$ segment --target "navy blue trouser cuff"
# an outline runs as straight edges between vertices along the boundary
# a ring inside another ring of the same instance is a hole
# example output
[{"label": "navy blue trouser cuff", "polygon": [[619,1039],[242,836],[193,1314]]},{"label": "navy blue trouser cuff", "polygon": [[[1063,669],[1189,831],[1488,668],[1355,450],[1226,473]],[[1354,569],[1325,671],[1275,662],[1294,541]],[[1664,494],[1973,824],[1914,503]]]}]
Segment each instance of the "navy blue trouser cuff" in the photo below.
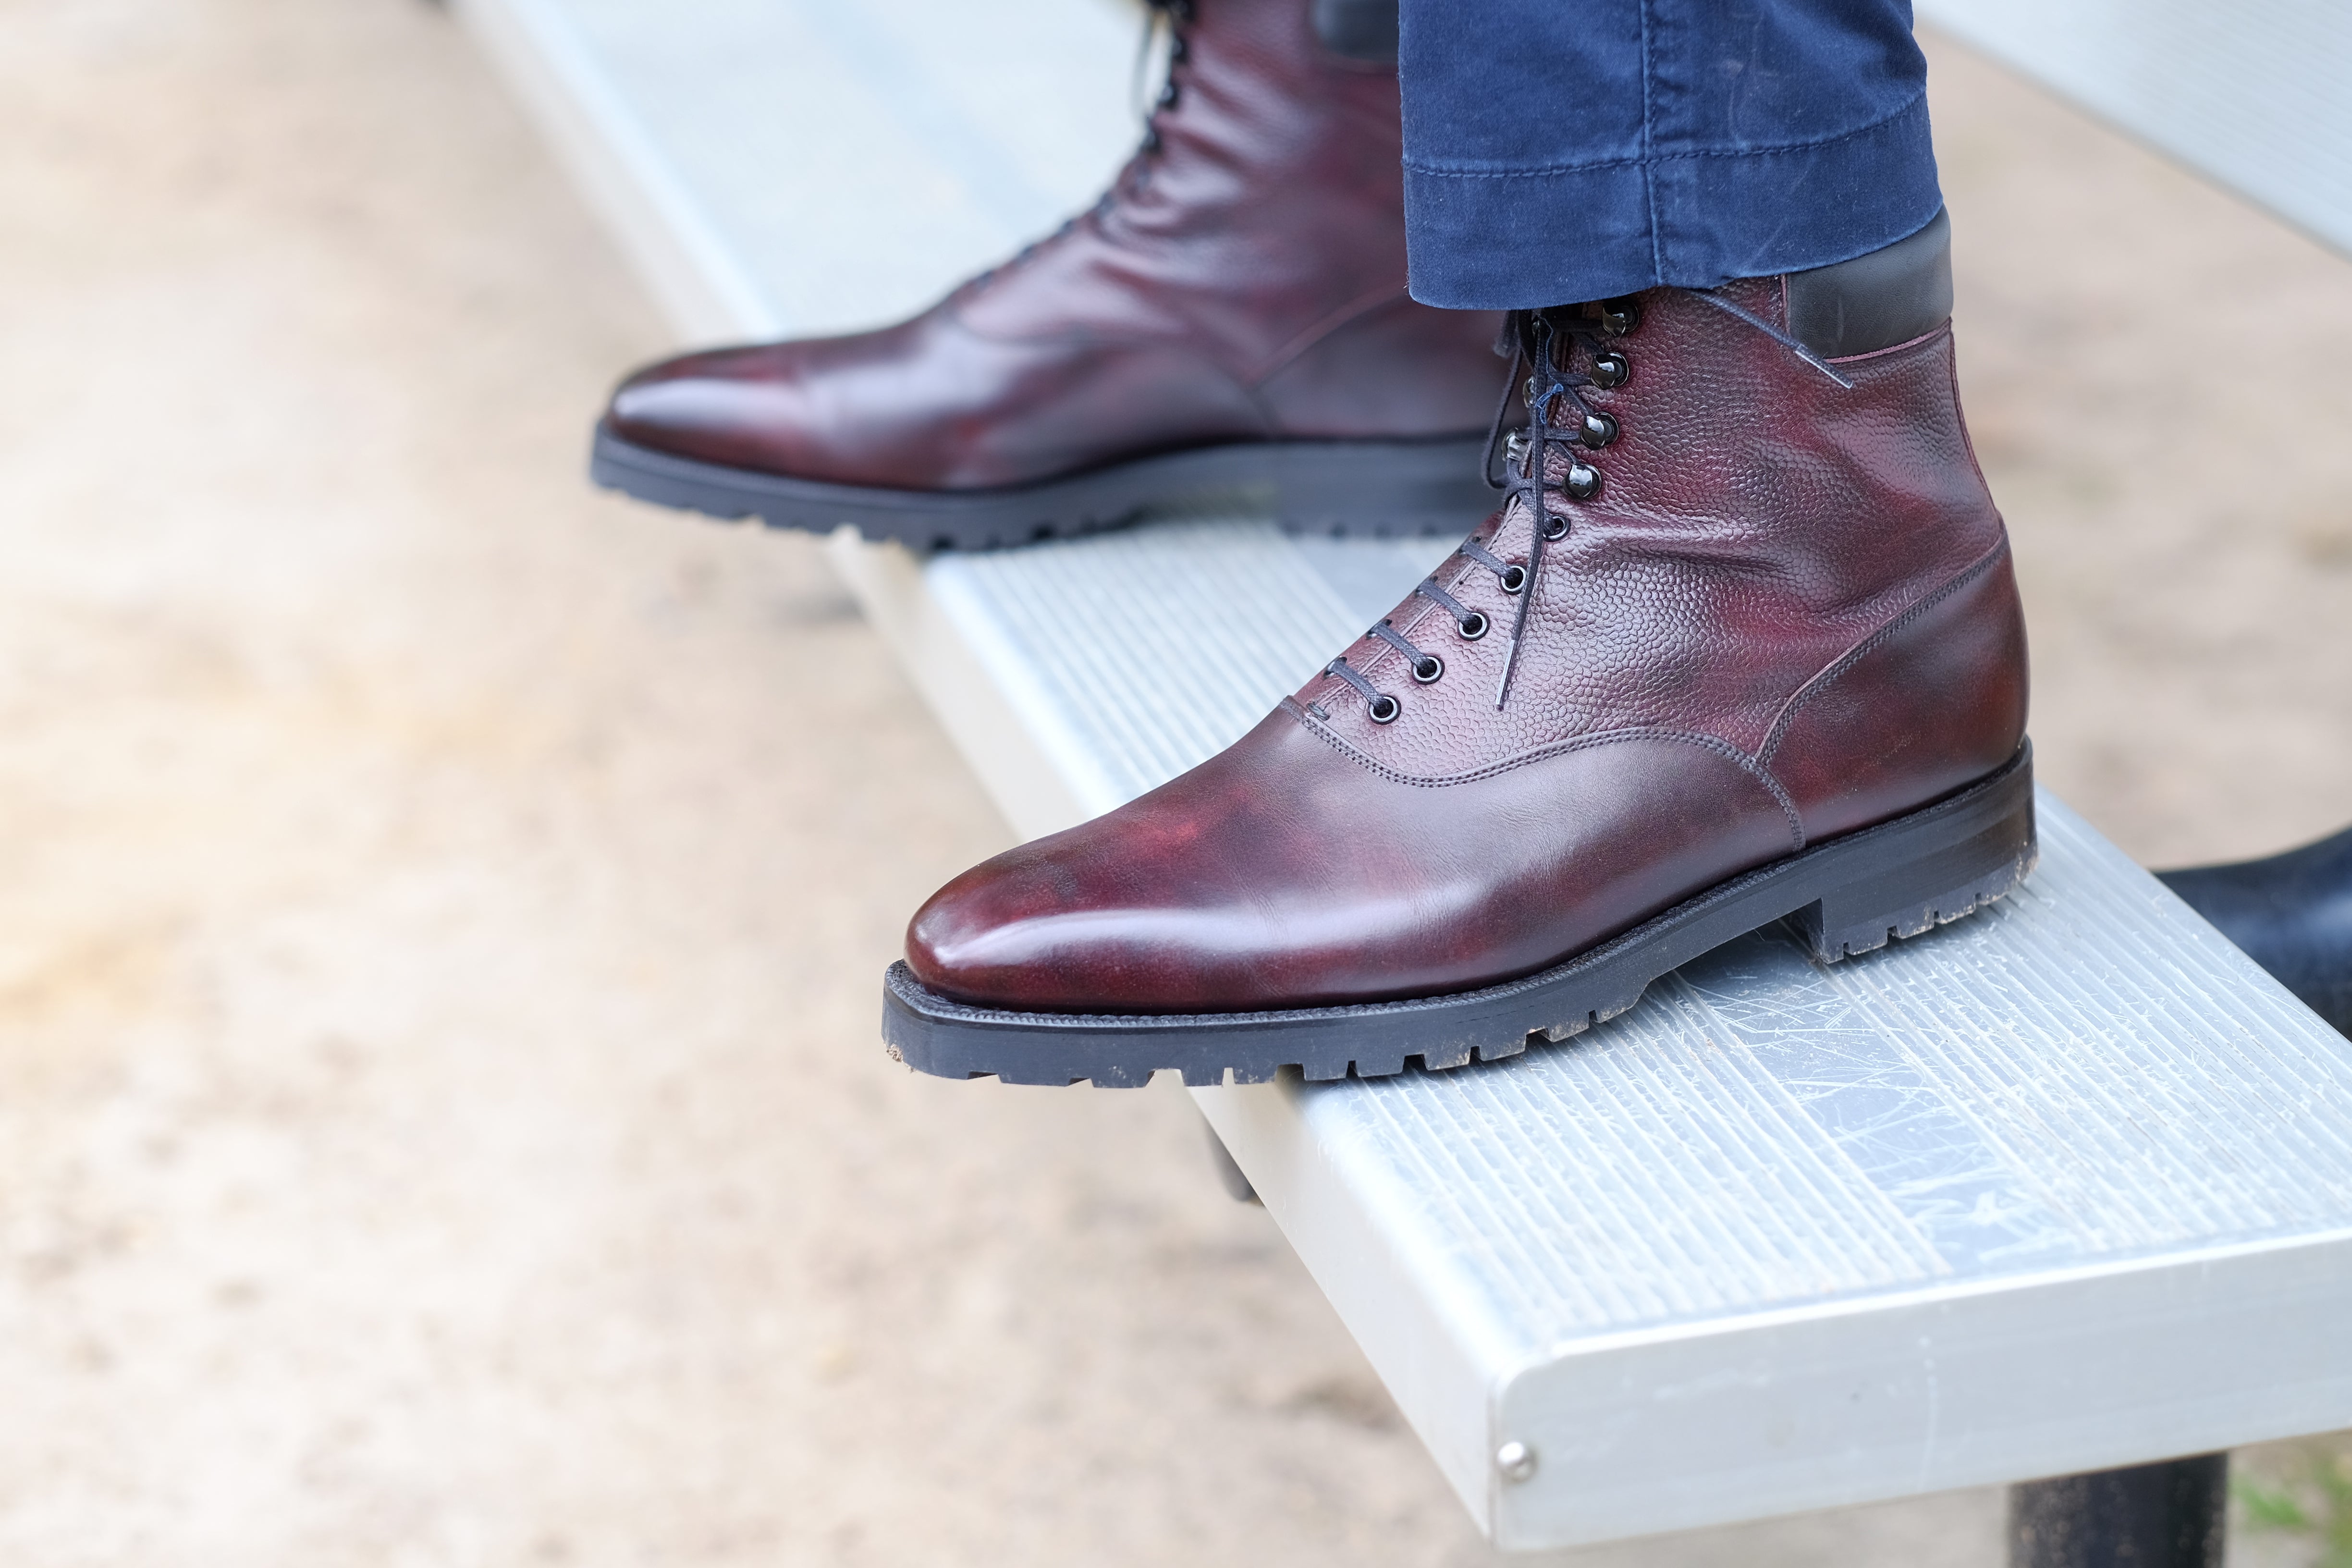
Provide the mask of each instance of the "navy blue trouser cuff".
[{"label": "navy blue trouser cuff", "polygon": [[1708,289],[1727,280],[1830,265],[1887,246],[1926,226],[1941,207],[1925,96],[1925,61],[1911,37],[1909,0],[1402,0],[1400,72],[1403,96],[1405,199],[1412,294],[1427,304],[1463,309],[1525,308],[1618,296],[1661,284]]}]

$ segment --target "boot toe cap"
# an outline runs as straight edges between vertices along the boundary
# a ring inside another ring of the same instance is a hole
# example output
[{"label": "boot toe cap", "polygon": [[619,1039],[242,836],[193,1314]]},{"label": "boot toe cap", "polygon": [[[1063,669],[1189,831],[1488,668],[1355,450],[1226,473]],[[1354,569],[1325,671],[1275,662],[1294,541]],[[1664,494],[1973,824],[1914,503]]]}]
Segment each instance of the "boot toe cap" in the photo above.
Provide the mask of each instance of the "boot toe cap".
[{"label": "boot toe cap", "polygon": [[674,456],[731,466],[782,471],[789,463],[794,431],[804,422],[795,380],[775,347],[713,351],[680,356],[643,368],[624,381],[609,400],[603,423],[616,436],[636,446]]},{"label": "boot toe cap", "polygon": [[1189,1012],[1234,1005],[1248,981],[1235,971],[1237,952],[1264,947],[1264,935],[1240,941],[1229,911],[1199,907],[1148,868],[1113,868],[1092,863],[1085,844],[1055,846],[1049,842],[1012,850],[956,878],[924,904],[908,926],[907,963],[918,980],[939,994],[970,1005],[1035,1012],[1139,1013]]},{"label": "boot toe cap", "polygon": [[971,1005],[1024,1010],[1052,1010],[1067,1007],[1097,968],[1074,928],[1083,918],[1038,907],[1039,900],[1025,895],[1020,868],[1002,865],[1002,856],[958,877],[927,900],[909,922],[905,946],[908,967],[924,985],[941,995]]}]

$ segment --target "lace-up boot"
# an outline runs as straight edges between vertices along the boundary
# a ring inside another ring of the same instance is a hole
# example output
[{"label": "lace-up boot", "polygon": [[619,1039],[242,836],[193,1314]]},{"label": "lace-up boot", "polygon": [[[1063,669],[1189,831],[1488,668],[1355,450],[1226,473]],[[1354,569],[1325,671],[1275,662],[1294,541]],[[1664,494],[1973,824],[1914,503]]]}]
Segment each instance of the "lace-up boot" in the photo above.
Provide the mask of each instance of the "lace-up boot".
[{"label": "lace-up boot", "polygon": [[593,471],[598,482],[665,504],[827,531],[841,522],[925,547],[1004,544],[1117,523],[1147,508],[1223,499],[1271,507],[1292,524],[1379,532],[1461,528],[1486,507],[1469,460],[1494,405],[1497,315],[1434,310],[1407,298],[1392,3],[1382,61],[1379,0],[1156,0],[1172,33],[1171,69],[1141,148],[1096,208],[911,321],[877,332],[690,354],[644,369],[620,386],[597,433]]},{"label": "lace-up boot", "polygon": [[1651,980],[1723,942],[1787,916],[1826,962],[1963,915],[2013,886],[2033,859],[2024,636],[2004,529],[1971,455],[1956,395],[1942,218],[1909,241],[1840,267],[1696,292],[1669,289],[1520,319],[1529,419],[1504,458],[1506,503],[1404,602],[1228,751],[1117,811],[998,857],[952,881],[919,910],[887,986],[886,1033],[897,1055],[927,1071],[1033,1082],[1133,1083],[1172,1067],[1198,1084],[1300,1067],[1310,1079],[1454,1066],[1566,1036],[1633,1004]]}]

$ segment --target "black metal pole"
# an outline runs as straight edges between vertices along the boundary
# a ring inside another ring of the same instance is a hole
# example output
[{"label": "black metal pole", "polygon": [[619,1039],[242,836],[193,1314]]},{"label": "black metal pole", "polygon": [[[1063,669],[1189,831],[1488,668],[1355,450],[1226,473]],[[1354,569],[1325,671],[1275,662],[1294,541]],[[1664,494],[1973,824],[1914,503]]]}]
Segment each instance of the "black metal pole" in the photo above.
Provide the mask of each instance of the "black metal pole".
[{"label": "black metal pole", "polygon": [[2010,1558],[2011,1568],[2222,1568],[2227,1486],[2227,1454],[2214,1454],[2021,1484],[2011,1489]]}]

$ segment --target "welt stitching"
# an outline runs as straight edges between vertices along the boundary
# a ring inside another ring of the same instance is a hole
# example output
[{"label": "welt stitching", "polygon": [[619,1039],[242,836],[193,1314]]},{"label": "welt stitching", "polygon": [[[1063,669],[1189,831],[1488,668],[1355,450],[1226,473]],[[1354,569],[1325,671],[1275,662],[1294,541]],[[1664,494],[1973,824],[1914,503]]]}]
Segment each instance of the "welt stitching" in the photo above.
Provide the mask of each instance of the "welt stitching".
[{"label": "welt stitching", "polygon": [[1669,162],[1763,156],[1829,147],[1876,132],[1916,108],[1924,100],[1924,92],[1885,116],[1848,132],[1811,140],[1738,149],[1708,149],[1680,153],[1645,153],[1633,157],[1507,170],[1453,169],[1423,160],[1405,159],[1403,166],[1412,173],[1451,178],[1472,179],[1510,179],[1643,166]]},{"label": "welt stitching", "polygon": [[1802,708],[1832,682],[1901,629],[1965,587],[2005,556],[2010,547],[2005,535],[1990,550],[1948,582],[1897,616],[1808,681],[1784,708],[1755,756],[1759,764],[1769,766],[1789,729]]},{"label": "welt stitching", "polygon": [[1313,734],[1344,756],[1389,781],[1421,788],[1440,788],[1483,781],[1540,761],[1632,740],[1656,740],[1696,745],[1723,756],[1767,790],[1781,810],[1790,826],[1796,847],[1801,849],[1805,841],[1800,813],[1785,787],[1753,758],[1721,738],[1703,733],[1636,727],[1600,732],[1556,742],[1466,773],[1432,777],[1405,774],[1377,761],[1337,736],[1306,712],[1295,699],[1285,698],[1281,706]]}]

